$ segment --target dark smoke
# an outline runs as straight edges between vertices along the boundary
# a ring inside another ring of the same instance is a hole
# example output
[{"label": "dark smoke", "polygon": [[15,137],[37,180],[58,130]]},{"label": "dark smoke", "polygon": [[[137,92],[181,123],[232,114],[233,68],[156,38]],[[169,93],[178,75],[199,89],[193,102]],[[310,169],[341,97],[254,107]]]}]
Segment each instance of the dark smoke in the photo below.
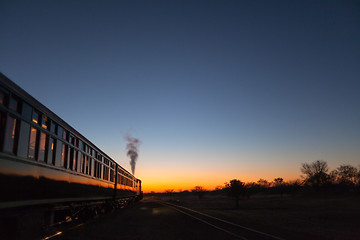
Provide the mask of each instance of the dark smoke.
[{"label": "dark smoke", "polygon": [[130,161],[131,169],[133,176],[135,173],[135,169],[136,163],[138,156],[138,148],[140,144],[140,140],[132,137],[128,135],[126,135],[125,138],[128,142],[127,147],[126,145],[127,152],[127,156],[129,156],[131,160]]}]

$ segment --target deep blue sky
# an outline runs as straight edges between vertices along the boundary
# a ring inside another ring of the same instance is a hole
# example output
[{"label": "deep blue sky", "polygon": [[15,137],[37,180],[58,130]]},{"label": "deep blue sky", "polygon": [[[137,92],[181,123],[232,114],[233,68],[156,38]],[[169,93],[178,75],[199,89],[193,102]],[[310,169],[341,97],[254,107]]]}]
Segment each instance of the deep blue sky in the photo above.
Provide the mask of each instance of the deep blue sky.
[{"label": "deep blue sky", "polygon": [[186,173],[170,174],[174,170],[189,169],[200,177],[194,179],[195,184],[207,186],[208,179],[202,175],[218,176],[219,185],[233,177],[245,180],[283,176],[288,179],[298,177],[301,163],[324,159],[333,169],[343,163],[359,166],[360,159],[360,1],[8,1],[0,0],[0,71],[39,100],[128,169],[130,168],[125,153],[124,134],[129,133],[142,140],[137,176],[151,182],[155,175],[171,174],[163,180],[171,183],[171,176],[187,179]]}]

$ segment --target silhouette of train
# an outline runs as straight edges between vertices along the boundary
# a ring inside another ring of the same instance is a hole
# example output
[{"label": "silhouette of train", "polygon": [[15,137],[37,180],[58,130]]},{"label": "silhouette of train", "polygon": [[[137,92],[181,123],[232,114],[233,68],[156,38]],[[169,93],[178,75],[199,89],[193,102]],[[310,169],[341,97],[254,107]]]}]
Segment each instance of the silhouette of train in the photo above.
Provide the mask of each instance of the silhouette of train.
[{"label": "silhouette of train", "polygon": [[[87,209],[99,209],[99,206],[105,206],[128,203],[130,201],[141,199],[142,195],[141,188],[141,180],[136,178],[63,120],[1,73],[0,74],[0,211],[8,216],[17,210],[21,212],[25,209],[41,209],[50,214],[50,222],[54,222],[54,212],[59,209],[76,208],[87,206]],[[103,124],[107,124],[105,117]]]}]

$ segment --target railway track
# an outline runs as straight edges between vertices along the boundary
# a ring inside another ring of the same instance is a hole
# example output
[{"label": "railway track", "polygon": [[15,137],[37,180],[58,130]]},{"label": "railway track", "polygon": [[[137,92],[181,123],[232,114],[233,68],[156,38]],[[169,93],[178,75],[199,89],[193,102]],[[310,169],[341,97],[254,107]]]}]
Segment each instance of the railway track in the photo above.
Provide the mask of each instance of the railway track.
[{"label": "railway track", "polygon": [[185,207],[177,205],[172,203],[156,200],[159,203],[165,206],[169,207],[173,209],[197,220],[212,227],[224,232],[232,236],[237,239],[248,240],[283,240],[285,239],[263,232],[244,226],[227,221],[207,214]]}]

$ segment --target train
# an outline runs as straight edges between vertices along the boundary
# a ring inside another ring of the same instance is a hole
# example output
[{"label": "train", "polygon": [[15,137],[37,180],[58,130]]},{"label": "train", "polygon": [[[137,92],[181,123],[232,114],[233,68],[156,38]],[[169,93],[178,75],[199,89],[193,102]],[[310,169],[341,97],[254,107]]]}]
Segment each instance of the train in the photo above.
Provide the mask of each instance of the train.
[{"label": "train", "polygon": [[68,208],[73,212],[78,209],[99,209],[106,206],[122,205],[142,199],[141,180],[134,176],[62,119],[0,72],[0,220],[1,224],[6,226],[11,218],[31,209],[42,209],[36,212],[42,212],[49,217],[49,224],[54,224],[57,212],[63,212]]}]

